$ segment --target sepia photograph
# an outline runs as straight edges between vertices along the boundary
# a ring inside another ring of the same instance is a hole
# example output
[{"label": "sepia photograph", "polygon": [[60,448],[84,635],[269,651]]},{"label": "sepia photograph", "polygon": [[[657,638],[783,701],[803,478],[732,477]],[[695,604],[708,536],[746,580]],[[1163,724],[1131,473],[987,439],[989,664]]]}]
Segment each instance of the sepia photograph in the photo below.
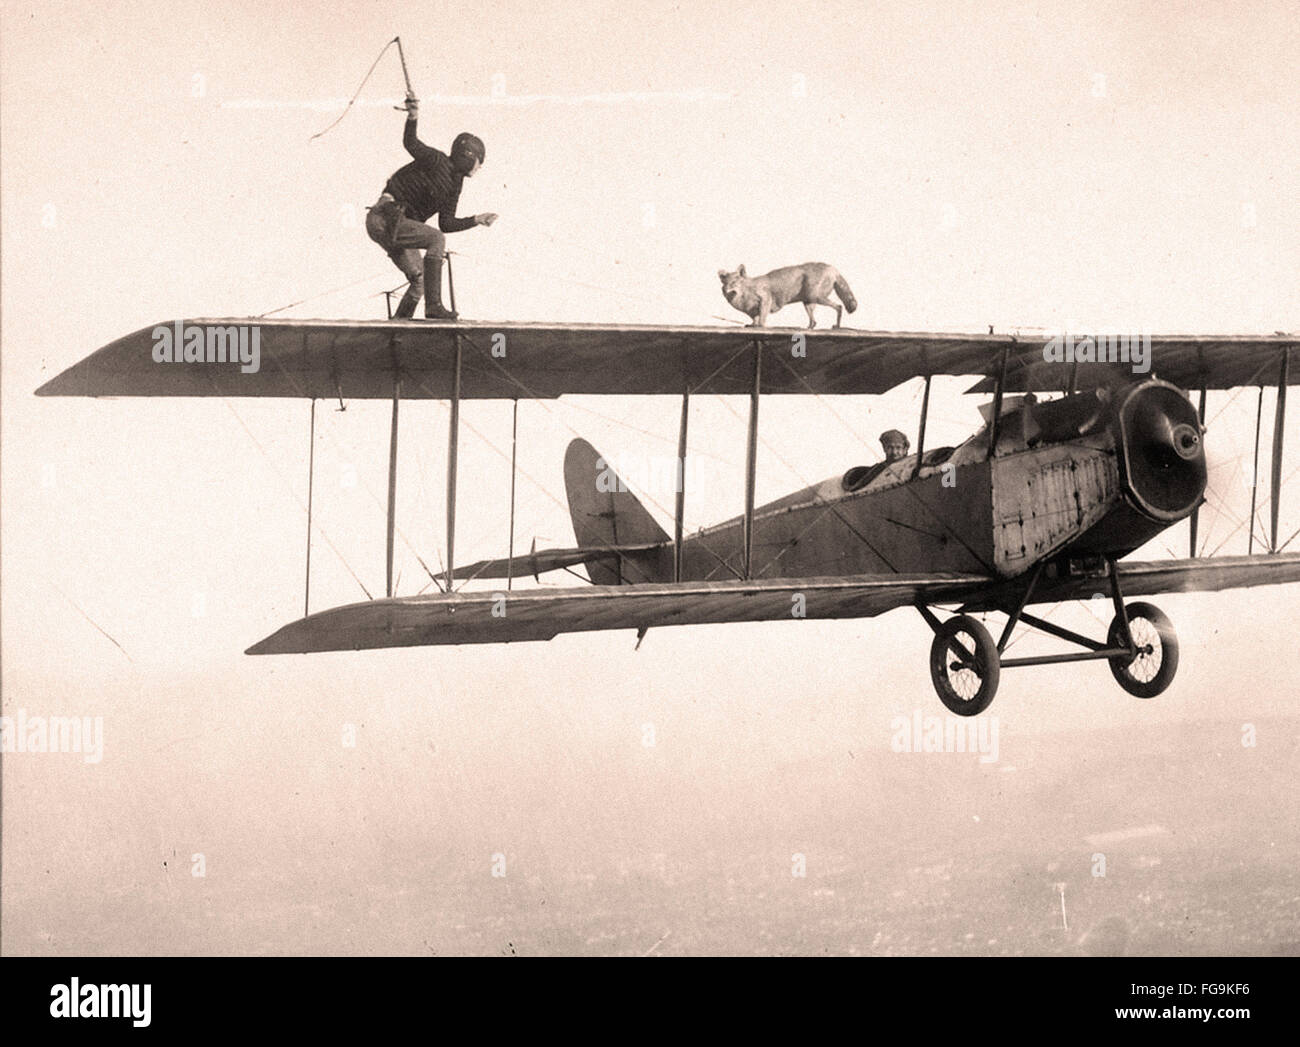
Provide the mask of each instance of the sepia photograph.
[{"label": "sepia photograph", "polygon": [[[1300,382],[1300,19],[1291,3],[991,2],[520,3],[1,0],[0,5],[0,807],[0,953],[8,957],[662,957],[1259,958],[1300,956],[1300,647],[1300,405],[1288,388]],[[148,997],[114,994],[71,967],[41,1006],[54,1018],[147,1017]],[[1227,1021],[1243,1000],[1199,985],[1176,1004]],[[1163,986],[1134,986],[1105,1005],[1167,1008]]]}]

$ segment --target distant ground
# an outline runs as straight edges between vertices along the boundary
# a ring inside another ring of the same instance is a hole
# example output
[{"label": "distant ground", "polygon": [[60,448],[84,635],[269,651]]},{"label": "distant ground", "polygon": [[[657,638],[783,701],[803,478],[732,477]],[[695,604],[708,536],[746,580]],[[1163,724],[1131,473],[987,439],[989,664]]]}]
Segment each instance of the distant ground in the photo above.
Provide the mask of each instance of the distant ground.
[{"label": "distant ground", "polygon": [[[181,953],[614,954],[1063,955],[1067,954],[1300,955],[1300,807],[1294,800],[1300,724],[1290,720],[1257,723],[1258,745],[1241,746],[1242,724],[1198,723],[1173,729],[1091,731],[1002,740],[998,763],[981,764],[971,754],[911,754],[869,749],[840,760],[802,762],[704,794],[699,810],[657,810],[654,780],[592,782],[606,814],[584,827],[582,810],[538,808],[541,846],[520,848],[503,878],[494,878],[454,840],[408,838],[361,869],[287,868],[253,882],[211,876],[199,892],[110,886],[93,898],[5,890],[5,953]],[[619,810],[643,829],[616,828]],[[795,854],[803,854],[807,876],[794,876]]]}]

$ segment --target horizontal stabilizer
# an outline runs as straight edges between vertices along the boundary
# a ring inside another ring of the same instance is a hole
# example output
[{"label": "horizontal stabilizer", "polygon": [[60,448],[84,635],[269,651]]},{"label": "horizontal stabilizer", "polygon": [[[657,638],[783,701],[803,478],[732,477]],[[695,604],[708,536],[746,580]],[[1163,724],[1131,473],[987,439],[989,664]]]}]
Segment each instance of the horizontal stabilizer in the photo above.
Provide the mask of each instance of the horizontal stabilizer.
[{"label": "horizontal stabilizer", "polygon": [[662,543],[650,543],[614,545],[609,546],[542,550],[512,557],[483,560],[453,569],[453,577],[459,579],[493,579],[532,576],[558,569],[597,562],[611,562],[628,553],[637,553],[660,548]]}]

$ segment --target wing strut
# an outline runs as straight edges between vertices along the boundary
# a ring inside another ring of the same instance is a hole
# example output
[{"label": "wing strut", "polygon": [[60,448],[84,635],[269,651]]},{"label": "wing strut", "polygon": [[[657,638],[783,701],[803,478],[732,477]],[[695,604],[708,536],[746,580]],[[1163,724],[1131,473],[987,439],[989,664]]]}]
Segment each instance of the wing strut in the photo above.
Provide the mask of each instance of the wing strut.
[{"label": "wing strut", "polygon": [[747,439],[745,511],[743,522],[743,578],[748,581],[751,576],[754,504],[755,498],[757,427],[761,381],[762,341],[756,338],[754,342],[754,378],[751,392]]},{"label": "wing strut", "polygon": [[1278,535],[1284,430],[1290,347],[1284,347],[1281,351],[1281,356],[1274,428],[1271,476],[1271,513],[1270,552],[1276,552],[1278,548]]},{"label": "wing strut", "polygon": [[[687,440],[690,387],[686,385],[683,390],[681,406],[676,471],[676,485],[674,527],[674,582],[681,582],[685,483],[685,459],[687,451]],[[750,503],[752,513],[752,499]]]},{"label": "wing strut", "polygon": [[918,437],[917,460],[913,479],[919,477],[924,459],[925,441],[932,375],[926,374]]},{"label": "wing strut", "polygon": [[401,378],[395,378],[393,388],[390,435],[390,450],[388,476],[387,519],[386,524],[386,591],[389,598],[393,597],[394,538],[395,534],[395,507],[397,472],[398,428]]},{"label": "wing strut", "polygon": [[453,586],[455,523],[459,423],[462,367],[462,340],[457,332],[454,336],[454,354],[449,424],[448,450],[446,523],[447,534],[446,589],[451,593]]},{"label": "wing strut", "polygon": [[507,564],[507,590],[512,589],[513,573],[513,550],[515,527],[517,452],[517,431],[518,397],[512,401],[512,437],[509,528],[509,542]]},{"label": "wing strut", "polygon": [[990,432],[988,452],[987,456],[990,461],[994,456],[1000,432],[1002,405],[1003,401],[1009,352],[1009,346],[1004,346],[1001,353],[999,367],[994,394],[994,400],[990,425]]},{"label": "wing strut", "polygon": [[1262,415],[1263,385],[1260,384],[1257,403],[1257,413],[1254,446],[1254,457],[1249,525],[1248,548],[1247,555],[1251,555],[1253,551],[1254,530],[1256,519],[1256,507],[1259,472],[1259,446]]},{"label": "wing strut", "polygon": [[314,466],[314,447],[315,411],[316,399],[312,397],[310,409],[309,434],[309,478],[307,508],[306,556],[305,575],[304,610],[304,617],[308,617],[309,611],[311,535],[312,531],[312,521]]},{"label": "wing strut", "polygon": [[[1189,557],[1193,558],[1197,556],[1197,543],[1199,512],[1199,505],[1193,511],[1189,524]],[[1206,398],[1206,388],[1203,383],[1199,391],[1198,422],[1203,435],[1205,428]]]}]

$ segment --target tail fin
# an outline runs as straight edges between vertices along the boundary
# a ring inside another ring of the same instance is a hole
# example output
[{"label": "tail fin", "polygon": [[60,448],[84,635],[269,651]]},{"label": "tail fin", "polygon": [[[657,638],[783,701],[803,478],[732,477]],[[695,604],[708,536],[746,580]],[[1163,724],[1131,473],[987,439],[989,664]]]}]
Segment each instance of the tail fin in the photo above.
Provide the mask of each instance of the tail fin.
[{"label": "tail fin", "polygon": [[608,462],[585,440],[575,439],[567,447],[564,466],[565,486],[577,544],[581,548],[655,544],[656,548],[623,551],[616,558],[587,562],[587,568],[594,584],[612,585],[642,582],[672,581],[673,575],[672,552],[669,537],[634,495],[626,487]]},{"label": "tail fin", "polygon": [[837,273],[834,283],[834,290],[843,303],[846,310],[851,313],[856,310],[858,303],[845,279]]}]

